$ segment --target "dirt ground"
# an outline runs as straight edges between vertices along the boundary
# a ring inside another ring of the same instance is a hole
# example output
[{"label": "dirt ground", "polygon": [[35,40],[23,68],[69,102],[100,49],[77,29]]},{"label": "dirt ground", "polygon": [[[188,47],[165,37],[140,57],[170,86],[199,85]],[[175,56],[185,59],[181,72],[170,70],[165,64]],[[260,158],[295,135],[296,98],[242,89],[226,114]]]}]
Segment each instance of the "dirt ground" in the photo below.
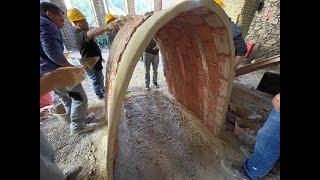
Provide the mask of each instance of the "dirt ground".
[{"label": "dirt ground", "polygon": [[[119,152],[114,169],[114,179],[235,179],[222,168],[220,160],[225,158],[236,160],[243,160],[244,156],[242,148],[250,153],[254,142],[247,142],[241,135],[235,136],[234,131],[235,121],[249,121],[261,128],[271,108],[271,96],[254,90],[257,86],[265,70],[258,71],[236,78],[230,102],[231,106],[228,112],[225,127],[225,134],[220,141],[204,128],[200,121],[193,117],[187,110],[182,107],[167,93],[165,81],[163,74],[163,67],[160,60],[158,71],[158,83],[161,89],[157,89],[151,85],[151,91],[144,90],[144,64],[139,61],[133,74],[124,103],[123,112],[118,132],[119,142]],[[80,175],[80,179],[105,179],[105,157],[101,145],[106,134],[106,125],[90,133],[73,136],[69,134],[68,127],[51,114],[40,118],[41,129],[48,139],[56,153],[56,162],[61,169],[66,171],[77,165],[83,166],[83,170]],[[82,83],[89,100],[89,113],[94,113],[98,121],[104,121],[104,101],[98,100],[95,96],[90,79],[86,78]],[[265,179],[279,179],[280,170],[279,163]],[[69,59],[72,64],[78,64],[77,60],[80,56],[78,52],[73,52]],[[107,51],[103,49],[103,57],[107,60]],[[280,71],[278,67],[271,70]]]}]

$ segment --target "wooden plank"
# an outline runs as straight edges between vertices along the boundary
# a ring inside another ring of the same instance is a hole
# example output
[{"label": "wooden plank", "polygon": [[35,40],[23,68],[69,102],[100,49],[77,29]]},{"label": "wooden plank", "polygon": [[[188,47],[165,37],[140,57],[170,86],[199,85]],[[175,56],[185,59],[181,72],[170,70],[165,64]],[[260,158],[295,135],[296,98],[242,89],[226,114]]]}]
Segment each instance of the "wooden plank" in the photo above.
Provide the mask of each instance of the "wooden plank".
[{"label": "wooden plank", "polygon": [[245,74],[261,69],[268,67],[274,66],[280,64],[280,55],[278,55],[265,59],[266,60],[261,60],[257,61],[254,63],[241,67],[236,70],[236,76],[239,76]]}]

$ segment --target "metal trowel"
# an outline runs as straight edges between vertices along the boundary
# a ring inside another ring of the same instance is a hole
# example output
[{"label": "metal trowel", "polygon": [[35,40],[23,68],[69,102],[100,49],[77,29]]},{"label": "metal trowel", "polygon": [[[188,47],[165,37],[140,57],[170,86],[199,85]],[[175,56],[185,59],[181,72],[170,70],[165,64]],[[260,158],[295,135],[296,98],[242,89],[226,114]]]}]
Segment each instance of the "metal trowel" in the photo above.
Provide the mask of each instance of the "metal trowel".
[{"label": "metal trowel", "polygon": [[80,63],[83,65],[86,70],[92,70],[93,68],[100,59],[100,56],[97,56],[93,57],[89,57],[80,59]]}]

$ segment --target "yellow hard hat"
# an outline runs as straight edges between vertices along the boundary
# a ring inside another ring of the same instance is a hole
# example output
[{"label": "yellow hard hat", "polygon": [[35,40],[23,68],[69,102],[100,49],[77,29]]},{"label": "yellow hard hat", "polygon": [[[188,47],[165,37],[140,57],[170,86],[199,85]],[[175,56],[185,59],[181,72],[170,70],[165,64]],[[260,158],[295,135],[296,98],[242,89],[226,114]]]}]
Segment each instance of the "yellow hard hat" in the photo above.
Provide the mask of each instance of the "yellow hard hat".
[{"label": "yellow hard hat", "polygon": [[224,5],[222,1],[223,0],[214,0],[214,2],[218,4],[223,10],[225,6]]},{"label": "yellow hard hat", "polygon": [[113,20],[117,18],[110,13],[108,13],[105,17],[105,24],[107,24]]},{"label": "yellow hard hat", "polygon": [[67,12],[67,16],[70,22],[78,21],[81,20],[86,19],[84,15],[76,8],[70,8],[72,9],[68,9]]}]

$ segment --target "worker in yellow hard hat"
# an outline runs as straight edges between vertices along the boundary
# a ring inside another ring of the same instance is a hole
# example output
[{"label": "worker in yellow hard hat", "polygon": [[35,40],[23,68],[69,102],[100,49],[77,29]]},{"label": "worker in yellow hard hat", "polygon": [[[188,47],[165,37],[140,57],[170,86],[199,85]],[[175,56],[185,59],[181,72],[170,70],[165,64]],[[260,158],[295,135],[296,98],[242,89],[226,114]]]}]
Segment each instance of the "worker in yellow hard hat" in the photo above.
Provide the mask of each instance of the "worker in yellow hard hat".
[{"label": "worker in yellow hard hat", "polygon": [[223,0],[214,0],[214,2],[218,4],[223,10],[224,8],[225,7],[223,2],[221,1]]},{"label": "worker in yellow hard hat", "polygon": [[[103,68],[102,63],[103,59],[102,58],[101,50],[98,45],[94,38],[99,35],[103,35],[107,31],[109,30],[108,26],[104,26],[90,29],[86,20],[86,18],[77,8],[72,8],[67,10],[67,16],[70,22],[72,22],[75,27],[75,34],[77,47],[81,54],[82,58],[80,62],[85,65],[90,64],[86,69],[86,71],[91,80],[92,80],[95,93],[99,99],[104,99],[104,77],[102,71]],[[88,68],[92,66],[94,67],[92,69]]]},{"label": "worker in yellow hard hat", "polygon": [[108,24],[112,21],[116,19],[116,17],[110,13],[108,13],[105,17],[105,24]]},{"label": "worker in yellow hard hat", "polygon": [[120,26],[119,22],[115,16],[110,13],[108,13],[105,17],[105,23],[109,28],[110,30],[106,32],[106,44],[108,49],[110,50],[112,43],[114,39],[120,28]]}]

